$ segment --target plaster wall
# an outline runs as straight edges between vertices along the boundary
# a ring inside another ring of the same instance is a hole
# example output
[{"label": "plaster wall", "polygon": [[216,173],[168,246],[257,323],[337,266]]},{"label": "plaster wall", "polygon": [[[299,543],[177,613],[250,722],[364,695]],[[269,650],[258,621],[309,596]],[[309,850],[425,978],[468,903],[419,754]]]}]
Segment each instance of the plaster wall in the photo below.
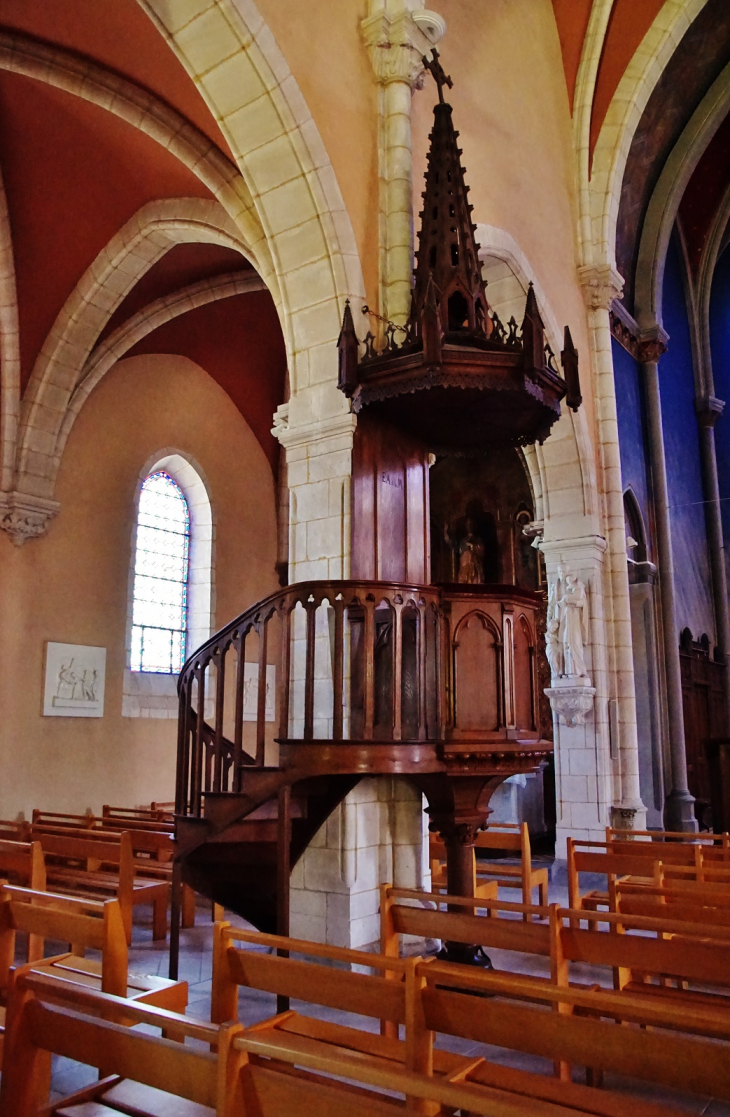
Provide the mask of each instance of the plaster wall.
[{"label": "plaster wall", "polygon": [[[140,471],[153,455],[170,447],[193,457],[207,483],[213,511],[216,623],[223,623],[275,589],[276,523],[274,480],[265,453],[233,402],[202,368],[187,358],[169,354],[139,356],[120,361],[94,389],[74,426],[63,457],[57,488],[62,511],[44,537],[17,548],[0,532],[0,638],[6,664],[0,676],[0,817],[14,817],[35,807],[70,811],[99,810],[104,802],[129,804],[171,799],[174,789],[176,722],[168,720],[122,717],[122,693],[134,499]],[[107,649],[105,709],[103,719],[41,717],[45,642],[49,640],[103,646]]]}]

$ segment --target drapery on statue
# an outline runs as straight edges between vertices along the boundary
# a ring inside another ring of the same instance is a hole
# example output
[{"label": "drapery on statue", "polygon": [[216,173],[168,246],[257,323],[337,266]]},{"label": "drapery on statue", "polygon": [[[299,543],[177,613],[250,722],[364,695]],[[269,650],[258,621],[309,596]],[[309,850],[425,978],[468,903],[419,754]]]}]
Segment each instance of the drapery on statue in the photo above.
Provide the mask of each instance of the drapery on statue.
[{"label": "drapery on statue", "polygon": [[560,567],[556,579],[550,587],[546,633],[546,653],[553,677],[588,677],[584,655],[584,643],[587,639],[587,601],[584,583],[573,573]]}]

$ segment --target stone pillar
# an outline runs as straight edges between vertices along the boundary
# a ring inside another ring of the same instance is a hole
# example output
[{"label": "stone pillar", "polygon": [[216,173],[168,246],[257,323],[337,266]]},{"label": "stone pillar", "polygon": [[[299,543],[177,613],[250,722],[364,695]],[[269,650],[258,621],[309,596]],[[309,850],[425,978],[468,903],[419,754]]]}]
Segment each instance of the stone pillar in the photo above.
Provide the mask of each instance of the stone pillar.
[{"label": "stone pillar", "polygon": [[694,813],[694,800],[688,788],[679,650],[679,636],[676,618],[673,558],[666,465],[663,435],[658,367],[658,360],[665,347],[667,337],[657,328],[653,336],[643,335],[639,357],[642,367],[646,405],[653,492],[663,638],[669,736],[670,790],[665,799],[665,825],[669,830],[692,831],[698,829]]},{"label": "stone pillar", "polygon": [[723,734],[730,737],[730,665],[728,661],[730,649],[730,628],[726,566],[714,430],[715,422],[724,410],[724,402],[711,395],[698,398],[695,403],[699,428],[704,500],[712,577],[713,600],[716,626],[716,643],[718,651],[726,668],[724,676],[726,722]]},{"label": "stone pillar", "polygon": [[413,202],[411,128],[411,98],[413,90],[422,86],[423,72],[422,58],[445,33],[445,24],[439,15],[420,9],[413,10],[407,0],[370,0],[370,14],[362,21],[361,28],[379,86],[379,101],[380,259],[379,309],[382,316],[403,325],[409,316],[413,259]]},{"label": "stone pillar", "polygon": [[567,837],[572,836],[588,840],[604,840],[606,826],[612,824],[620,804],[620,781],[617,762],[613,760],[608,716],[610,691],[606,659],[607,627],[604,614],[604,572],[605,540],[597,535],[580,539],[543,540],[539,546],[544,555],[548,580],[554,587],[561,566],[576,575],[585,586],[587,602],[587,631],[584,646],[587,677],[566,677],[553,670],[551,687],[545,690],[553,710],[557,820],[556,829],[556,859],[565,861]]},{"label": "stone pillar", "polygon": [[616,752],[618,764],[618,796],[614,803],[613,817],[615,826],[643,829],[646,821],[646,811],[640,795],[637,729],[631,631],[631,623],[622,485],[609,313],[611,302],[622,294],[623,281],[614,268],[606,264],[583,266],[579,270],[587,311],[593,363],[596,414],[601,468],[601,488],[604,496],[606,549],[605,574],[607,648],[610,689],[617,702],[615,726],[618,737]]}]

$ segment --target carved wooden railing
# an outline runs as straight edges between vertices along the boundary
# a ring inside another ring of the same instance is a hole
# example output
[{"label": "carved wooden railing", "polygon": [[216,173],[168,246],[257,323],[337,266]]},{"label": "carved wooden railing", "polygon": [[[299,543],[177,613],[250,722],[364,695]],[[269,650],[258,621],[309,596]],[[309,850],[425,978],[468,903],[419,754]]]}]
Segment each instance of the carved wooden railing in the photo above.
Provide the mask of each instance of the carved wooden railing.
[{"label": "carved wooden railing", "polygon": [[[180,703],[176,800],[176,813],[200,815],[203,792],[242,791],[247,766],[263,767],[276,750],[275,740],[423,741],[442,737],[445,712],[443,701],[442,610],[438,588],[394,583],[341,581],[301,583],[284,588],[249,609],[210,638],[184,665],[177,685]],[[269,680],[272,666],[276,675],[274,703]]]}]

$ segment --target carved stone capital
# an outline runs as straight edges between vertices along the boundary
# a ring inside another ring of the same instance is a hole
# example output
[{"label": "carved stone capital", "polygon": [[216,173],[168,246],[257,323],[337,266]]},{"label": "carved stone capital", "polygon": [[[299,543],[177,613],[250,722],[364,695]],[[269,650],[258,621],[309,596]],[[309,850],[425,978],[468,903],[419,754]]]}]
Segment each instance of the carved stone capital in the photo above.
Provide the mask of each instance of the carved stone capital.
[{"label": "carved stone capital", "polygon": [[708,395],[697,398],[695,402],[695,408],[699,423],[702,427],[710,429],[714,428],[717,419],[722,413],[726,403],[713,395]]},{"label": "carved stone capital", "polygon": [[0,528],[8,534],[15,545],[20,546],[27,540],[44,534],[51,519],[58,513],[60,506],[58,502],[40,497],[14,492],[0,493]]},{"label": "carved stone capital", "polygon": [[413,12],[404,9],[393,16],[383,10],[365,18],[361,23],[362,33],[378,82],[384,85],[394,82],[405,82],[413,89],[422,87],[424,71],[422,59],[442,37],[446,29],[445,21],[436,13],[424,10]]},{"label": "carved stone capital", "polygon": [[578,273],[586,306],[590,309],[600,309],[609,310],[613,300],[621,298],[623,292],[624,280],[614,267],[607,264],[601,265],[586,265],[578,268]]},{"label": "carved stone capital", "polygon": [[555,685],[549,688],[545,688],[544,692],[549,699],[553,711],[559,718],[560,724],[571,728],[584,724],[593,707],[596,690],[590,684],[590,680],[586,678],[580,679],[565,678],[559,681],[559,685]]}]

